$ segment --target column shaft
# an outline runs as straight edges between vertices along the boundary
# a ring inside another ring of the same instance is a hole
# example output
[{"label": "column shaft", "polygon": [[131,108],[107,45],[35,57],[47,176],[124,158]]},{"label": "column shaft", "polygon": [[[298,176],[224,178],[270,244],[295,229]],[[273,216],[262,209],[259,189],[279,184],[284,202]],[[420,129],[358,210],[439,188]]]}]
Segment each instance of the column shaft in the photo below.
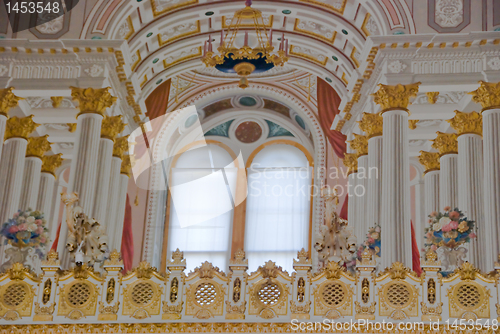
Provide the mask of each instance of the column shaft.
[{"label": "column shaft", "polygon": [[404,110],[392,109],[383,113],[383,157],[382,180],[381,235],[382,236],[381,263],[382,268],[390,267],[395,262],[400,262],[410,268],[412,264],[411,229],[410,194],[408,131],[408,112]]},{"label": "column shaft", "polygon": [[440,211],[442,211],[444,207],[449,206],[453,209],[458,206],[458,154],[450,153],[451,154],[446,154],[440,157],[440,187],[440,198],[439,202],[440,206]]},{"label": "column shaft", "polygon": [[368,190],[366,215],[367,219],[367,226],[370,227],[381,224],[380,212],[381,208],[382,166],[382,136],[376,136],[368,139]]},{"label": "column shaft", "polygon": [[99,149],[97,167],[97,175],[93,216],[101,225],[106,226],[107,222],[106,221],[109,187],[110,182],[111,164],[113,149],[113,140],[106,138],[101,138],[99,144]]},{"label": "column shaft", "polygon": [[427,215],[434,211],[439,212],[440,210],[439,204],[440,174],[440,170],[433,170],[435,171],[430,171],[426,173],[424,177],[425,197],[425,211]]},{"label": "column shaft", "polygon": [[118,204],[117,207],[115,225],[116,227],[114,233],[114,237],[113,244],[111,244],[111,248],[114,249],[121,250],[123,230],[125,213],[127,196],[127,192],[129,179],[128,175],[120,174],[119,179]]},{"label": "column shaft", "polygon": [[37,157],[26,157],[25,161],[23,179],[23,185],[21,191],[20,202],[19,207],[22,211],[30,208],[34,210],[36,206],[40,183],[42,160]]},{"label": "column shaft", "polygon": [[121,164],[122,160],[114,155],[111,160],[110,177],[108,187],[108,192],[109,196],[107,206],[108,207],[107,212],[105,225],[106,227],[106,232],[108,236],[108,240],[110,247],[115,243],[114,239],[116,227],[115,225],[117,212],[118,208],[118,202],[120,187],[120,172]]},{"label": "column shaft", "polygon": [[[7,116],[1,113],[0,114],[0,140],[3,144],[3,140],[5,136],[6,123],[8,118],[7,117]],[[0,162],[2,159],[2,153],[3,145],[0,145]]]},{"label": "column shaft", "polygon": [[20,209],[19,203],[24,170],[26,149],[27,145],[27,139],[15,137],[5,140],[2,155],[2,160],[0,166],[0,184],[2,185],[0,203],[0,222],[4,222]]},{"label": "column shaft", "polygon": [[52,207],[54,190],[55,180],[55,176],[50,173],[41,173],[39,190],[37,202],[35,208],[40,211],[44,213],[45,218],[49,225],[52,220]]},{"label": "column shaft", "polygon": [[[500,253],[500,204],[500,113],[500,108],[484,110],[482,114],[483,118],[483,136],[484,158],[484,202],[485,224],[485,229],[489,239],[486,247],[489,251],[495,260]],[[489,265],[493,263],[490,260]]]},{"label": "column shaft", "polygon": [[368,181],[368,155],[363,155],[358,158],[357,188],[354,190],[354,194],[357,199],[357,212],[356,216],[358,228],[355,228],[357,238],[359,243],[363,242],[369,227],[367,213],[367,207],[368,197],[367,193]]},{"label": "column shaft", "polygon": [[[349,226],[353,228],[357,238],[359,237],[357,232],[359,228],[358,221],[358,198],[354,195],[354,190],[358,182],[357,173],[358,172],[354,172],[348,175],[348,181],[348,220]],[[365,239],[360,239],[363,241]]]}]

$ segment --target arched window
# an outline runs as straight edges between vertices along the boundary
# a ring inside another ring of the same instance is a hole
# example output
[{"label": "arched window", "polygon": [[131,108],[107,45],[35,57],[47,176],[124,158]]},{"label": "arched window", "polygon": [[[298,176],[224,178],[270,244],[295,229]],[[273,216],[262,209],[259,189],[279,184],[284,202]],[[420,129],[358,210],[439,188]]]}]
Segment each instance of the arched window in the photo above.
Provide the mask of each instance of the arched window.
[{"label": "arched window", "polygon": [[246,255],[249,261],[249,270],[253,271],[270,259],[286,270],[292,271],[292,260],[301,248],[308,249],[309,229],[309,221],[311,186],[311,174],[309,162],[304,153],[299,149],[291,145],[275,144],[266,147],[256,154],[248,171],[248,192],[246,212],[245,237],[245,247]]},{"label": "arched window", "polygon": [[168,250],[170,254],[178,248],[183,251],[186,259],[188,271],[193,269],[206,260],[223,270],[227,270],[229,256],[231,227],[233,214],[233,196],[236,184],[236,174],[233,158],[224,148],[213,144],[205,146],[189,150],[181,154],[171,170],[170,185],[170,210]]}]

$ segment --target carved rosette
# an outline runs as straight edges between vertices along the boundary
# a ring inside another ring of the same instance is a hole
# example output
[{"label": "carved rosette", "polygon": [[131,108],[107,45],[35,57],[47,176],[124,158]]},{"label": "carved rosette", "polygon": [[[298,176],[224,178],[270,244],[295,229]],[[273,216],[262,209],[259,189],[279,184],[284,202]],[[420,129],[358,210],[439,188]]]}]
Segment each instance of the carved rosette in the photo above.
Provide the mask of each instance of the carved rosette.
[{"label": "carved rosette", "polygon": [[33,115],[21,118],[16,117],[12,117],[7,120],[6,125],[5,139],[14,138],[21,138],[28,139],[29,135],[34,132],[34,130],[40,125],[33,122]]},{"label": "carved rosette", "polygon": [[60,167],[64,159],[62,157],[62,153],[57,154],[48,156],[46,155],[42,157],[42,167],[41,172],[44,173],[49,173],[55,176],[56,176],[55,173],[56,169]]},{"label": "carved rosette", "polygon": [[463,134],[475,134],[482,135],[482,115],[476,112],[466,113],[455,110],[455,117],[447,121],[451,126],[455,130],[456,130],[459,136]]},{"label": "carved rosette", "polygon": [[500,108],[500,82],[496,83],[492,83],[481,81],[479,81],[480,87],[476,91],[470,92],[473,101],[482,105],[483,111],[489,109]]},{"label": "carved rosette", "polygon": [[458,149],[457,134],[455,133],[444,133],[437,131],[437,137],[433,141],[432,147],[438,150],[441,157],[442,156],[448,154],[454,154],[458,153]]},{"label": "carved rosette", "polygon": [[32,137],[28,138],[28,142],[26,152],[26,157],[37,157],[41,159],[42,159],[45,153],[51,150],[51,144],[48,140],[48,135],[37,137]]},{"label": "carved rosette", "polygon": [[18,101],[24,99],[17,96],[12,93],[13,87],[11,87],[4,89],[0,89],[0,115],[4,115],[4,116],[8,117],[8,111],[12,108],[17,106],[18,105]]},{"label": "carved rosette", "polygon": [[439,161],[440,154],[437,152],[432,152],[420,151],[419,162],[425,167],[425,171],[424,174],[430,172],[430,171],[439,170],[440,168],[440,159]]},{"label": "carved rosette", "polygon": [[368,139],[377,136],[381,136],[383,131],[383,118],[380,114],[363,113],[363,117],[362,120],[358,122],[359,124],[360,129],[366,133],[368,137]]},{"label": "carved rosette", "polygon": [[118,98],[112,96],[109,92],[110,87],[98,89],[88,88],[84,88],[70,87],[72,91],[71,95],[74,100],[79,102],[79,106],[80,112],[78,115],[89,113],[96,113],[102,115],[104,115],[105,110],[113,104]]},{"label": "carved rosette", "polygon": [[118,138],[116,138],[115,141],[113,148],[113,156],[117,157],[121,159],[122,159],[124,154],[128,149],[128,139],[129,135]]},{"label": "carved rosette", "polygon": [[106,138],[114,141],[117,135],[123,131],[125,129],[125,125],[122,120],[122,115],[117,115],[119,116],[105,116],[102,122],[101,129],[101,136],[102,138]]},{"label": "carved rosette", "polygon": [[409,99],[412,97],[416,97],[420,83],[420,82],[406,85],[399,84],[394,86],[379,84],[379,90],[375,93],[371,95],[374,96],[374,102],[380,105],[382,109],[382,113],[386,111],[397,109],[407,111],[408,105],[410,104]]},{"label": "carved rosette", "polygon": [[354,140],[350,141],[349,140],[350,146],[353,150],[356,150],[358,157],[369,154],[368,153],[368,137],[354,133]]},{"label": "carved rosette", "polygon": [[346,167],[348,167],[349,171],[348,174],[349,174],[357,172],[358,167],[357,160],[357,154],[353,153],[346,153],[344,156],[343,162]]}]

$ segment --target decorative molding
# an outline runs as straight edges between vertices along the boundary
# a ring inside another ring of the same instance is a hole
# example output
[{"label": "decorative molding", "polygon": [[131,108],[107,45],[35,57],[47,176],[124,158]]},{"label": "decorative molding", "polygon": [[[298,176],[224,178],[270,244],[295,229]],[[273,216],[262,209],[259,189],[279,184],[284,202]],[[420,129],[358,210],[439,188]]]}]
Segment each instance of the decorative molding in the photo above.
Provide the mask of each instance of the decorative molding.
[{"label": "decorative molding", "polygon": [[200,46],[201,47],[196,47],[169,55],[163,62],[164,64],[164,68],[166,69],[171,67],[177,64],[194,58],[201,57],[202,55],[202,47]]},{"label": "decorative molding", "polygon": [[428,0],[428,25],[441,33],[445,33],[458,32],[470,24],[471,18],[471,0]]},{"label": "decorative molding", "polygon": [[367,13],[364,20],[362,27],[361,25],[361,29],[365,34],[367,36],[376,35],[380,35],[379,29],[373,16],[369,13]]},{"label": "decorative molding", "polygon": [[[433,96],[434,102],[433,104],[455,104],[459,103],[462,98],[466,95],[466,92],[456,91],[458,92],[440,92],[438,96]],[[421,105],[430,104],[429,97],[430,93],[437,93],[435,92],[428,92],[426,93],[419,93],[416,97],[412,103],[412,105]]]},{"label": "decorative molding", "polygon": [[500,70],[500,57],[493,57],[488,60],[487,64],[491,70],[495,70],[496,71]]},{"label": "decorative molding", "polygon": [[408,66],[399,60],[394,60],[389,63],[387,67],[388,69],[391,73],[402,73],[407,67]]},{"label": "decorative molding", "polygon": [[327,63],[328,59],[325,55],[321,54],[315,50],[312,50],[304,47],[291,45],[290,48],[290,55],[292,55],[310,60],[323,66]]},{"label": "decorative molding", "polygon": [[135,31],[133,25],[132,21],[130,16],[119,26],[116,37],[119,39],[123,39],[128,40],[129,37],[132,36]]},{"label": "decorative molding", "polygon": [[317,5],[330,9],[342,15],[344,12],[347,1],[348,0],[301,0],[299,1],[311,3]]},{"label": "decorative molding", "polygon": [[[54,108],[53,105],[53,101],[50,99],[43,97],[28,97],[25,99],[31,109],[37,109]],[[65,97],[61,101],[59,108],[63,108],[68,109],[76,108],[74,104],[70,99]]]},{"label": "decorative molding", "polygon": [[153,13],[154,17],[155,17],[162,14],[166,12],[180,7],[184,7],[190,5],[198,3],[198,0],[151,0],[151,6]]},{"label": "decorative molding", "polygon": [[102,66],[95,64],[92,65],[92,66],[84,70],[85,74],[86,72],[88,76],[93,77],[98,77],[104,72],[104,68]]},{"label": "decorative molding", "polygon": [[194,22],[189,22],[178,25],[171,27],[167,30],[158,34],[159,47],[174,41],[200,32],[200,21],[198,20]]},{"label": "decorative molding", "polygon": [[335,39],[337,32],[332,28],[328,26],[315,22],[316,21],[302,20],[296,18],[295,20],[294,31],[303,33],[310,36],[317,37],[331,43],[333,43]]}]

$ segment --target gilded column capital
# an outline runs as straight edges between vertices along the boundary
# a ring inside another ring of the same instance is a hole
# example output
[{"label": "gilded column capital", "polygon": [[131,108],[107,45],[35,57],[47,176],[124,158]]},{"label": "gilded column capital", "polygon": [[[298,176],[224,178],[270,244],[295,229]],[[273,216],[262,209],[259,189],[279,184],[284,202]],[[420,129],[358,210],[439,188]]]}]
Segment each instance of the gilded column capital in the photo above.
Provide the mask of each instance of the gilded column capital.
[{"label": "gilded column capital", "polygon": [[131,175],[131,160],[129,155],[123,155],[122,160],[121,166],[120,173],[128,176],[129,178]]},{"label": "gilded column capital", "polygon": [[51,144],[48,140],[48,135],[44,135],[46,136],[34,137],[29,137],[26,152],[26,157],[37,157],[41,159],[42,159],[45,153],[51,150]]},{"label": "gilded column capital", "polygon": [[353,153],[345,153],[343,161],[344,165],[349,168],[348,174],[354,173],[357,172],[358,167],[357,160],[358,157],[357,154]]},{"label": "gilded column capital", "polygon": [[440,168],[440,154],[437,152],[432,152],[420,151],[419,162],[425,167],[425,171],[424,174],[431,171],[439,170]]},{"label": "gilded column capital", "polygon": [[55,173],[56,169],[60,167],[64,159],[62,157],[62,153],[58,153],[60,154],[50,155],[46,155],[42,157],[42,167],[41,172],[44,173],[49,173],[55,176],[56,176]]},{"label": "gilded column capital", "polygon": [[361,121],[358,121],[359,126],[362,131],[366,133],[369,139],[376,136],[381,136],[383,132],[383,118],[380,114],[376,114],[368,113],[364,112]]},{"label": "gilded column capital", "polygon": [[16,117],[12,117],[7,120],[6,125],[5,139],[14,138],[21,138],[28,139],[28,136],[40,125],[33,122],[33,115],[21,118]]},{"label": "gilded column capital", "polygon": [[379,84],[379,90],[375,93],[370,95],[374,96],[374,102],[378,104],[382,107],[382,113],[386,111],[397,109],[408,111],[409,99],[416,96],[418,92],[419,86],[422,83],[419,82],[411,84],[405,85],[400,84],[392,86],[390,85]]},{"label": "gilded column capital", "polygon": [[117,138],[116,139],[113,148],[113,156],[117,157],[121,159],[122,159],[124,154],[128,149],[128,139],[129,135]]},{"label": "gilded column capital", "polygon": [[472,100],[477,103],[481,104],[484,110],[496,108],[500,108],[500,82],[496,83],[485,82],[483,81],[479,81],[480,87],[475,91],[468,93],[472,95]]},{"label": "gilded column capital", "polygon": [[477,112],[466,113],[455,110],[455,117],[447,121],[451,126],[455,130],[456,130],[459,136],[463,134],[475,134],[482,135],[482,115]]},{"label": "gilded column capital", "polygon": [[351,141],[347,141],[350,143],[350,147],[354,150],[356,150],[358,157],[360,156],[367,155],[368,153],[368,138],[369,137],[353,133],[355,139]]},{"label": "gilded column capital", "polygon": [[112,96],[109,92],[110,87],[98,89],[88,88],[84,88],[70,87],[72,91],[71,93],[72,99],[78,101],[79,103],[80,114],[93,113],[104,115],[105,109],[111,106],[118,99]]},{"label": "gilded column capital", "polygon": [[4,89],[0,89],[0,115],[4,115],[4,116],[8,117],[8,111],[12,108],[17,106],[18,105],[18,101],[24,99],[22,98],[17,96],[12,93],[13,87],[11,87]]},{"label": "gilded column capital", "polygon": [[455,133],[444,133],[438,131],[437,136],[433,141],[432,147],[438,150],[441,157],[442,155],[449,154],[458,153],[458,149],[457,134]]},{"label": "gilded column capital", "polygon": [[122,115],[117,115],[119,116],[104,116],[101,127],[101,137],[104,138],[110,139],[114,141],[117,135],[122,132],[125,128],[125,125],[122,120]]}]

